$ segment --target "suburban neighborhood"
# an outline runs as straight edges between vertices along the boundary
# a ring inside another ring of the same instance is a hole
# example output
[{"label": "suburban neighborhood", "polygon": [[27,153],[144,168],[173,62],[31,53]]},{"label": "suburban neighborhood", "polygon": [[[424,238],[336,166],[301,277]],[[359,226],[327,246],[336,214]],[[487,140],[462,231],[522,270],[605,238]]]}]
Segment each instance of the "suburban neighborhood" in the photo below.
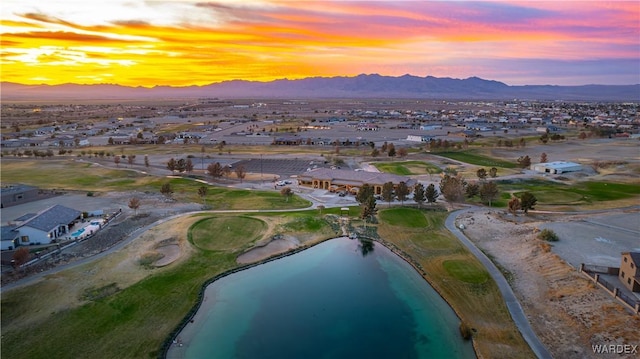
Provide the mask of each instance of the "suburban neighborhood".
[{"label": "suburban neighborhood", "polygon": [[[588,346],[577,348],[553,340],[557,337],[588,343],[615,330],[632,335],[628,323],[640,319],[638,220],[637,178],[640,119],[638,104],[517,101],[482,102],[353,100],[260,101],[201,99],[190,102],[175,101],[159,104],[2,105],[2,294],[39,282],[68,266],[124,255],[128,260],[102,270],[101,278],[128,278],[128,274],[107,274],[125,267],[136,278],[173,270],[191,255],[186,224],[199,217],[258,216],[271,210],[299,212],[322,230],[295,231],[301,224],[284,217],[268,225],[262,239],[253,241],[237,253],[237,265],[250,265],[302,250],[339,234],[362,243],[371,237],[400,254],[429,281],[442,266],[424,270],[443,244],[424,242],[407,246],[402,233],[414,231],[421,242],[442,230],[457,231],[497,266],[495,280],[518,295],[525,313],[510,312],[510,316],[530,317],[519,331],[531,325],[538,356],[589,357]],[[409,220],[404,227],[388,232],[386,214],[396,211]],[[442,218],[413,229],[414,215]],[[176,336],[163,343],[168,353],[181,350]],[[101,284],[106,296],[117,295],[114,284]],[[82,280],[85,296],[94,291],[89,277]],[[457,261],[461,252],[457,250],[438,261]],[[233,230],[231,225],[215,229],[215,234]],[[184,328],[194,318],[180,319]],[[445,271],[444,282],[455,280]],[[610,317],[606,327],[599,318]],[[445,217],[452,227],[444,228]],[[248,222],[238,228],[251,228]]]}]

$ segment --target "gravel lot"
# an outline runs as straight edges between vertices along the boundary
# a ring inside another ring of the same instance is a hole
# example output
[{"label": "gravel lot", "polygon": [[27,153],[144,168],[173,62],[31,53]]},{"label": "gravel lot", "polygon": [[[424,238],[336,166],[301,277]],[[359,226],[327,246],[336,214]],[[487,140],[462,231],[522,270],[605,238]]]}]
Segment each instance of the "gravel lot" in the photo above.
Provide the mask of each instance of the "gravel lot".
[{"label": "gravel lot", "polygon": [[620,252],[635,251],[640,251],[640,231],[638,227],[640,222],[640,212],[613,215],[606,215],[588,216],[566,222],[552,222],[543,224],[540,228],[547,228],[553,230],[561,239],[553,244],[553,251],[574,267],[578,268],[581,263],[615,267],[620,267]]},{"label": "gravel lot", "polygon": [[234,167],[243,166],[245,167],[246,171],[254,173],[277,174],[282,178],[300,174],[304,172],[309,168],[313,168],[314,166],[321,167],[330,167],[330,164],[323,164],[325,162],[304,160],[286,159],[249,159],[239,161],[234,164]]}]

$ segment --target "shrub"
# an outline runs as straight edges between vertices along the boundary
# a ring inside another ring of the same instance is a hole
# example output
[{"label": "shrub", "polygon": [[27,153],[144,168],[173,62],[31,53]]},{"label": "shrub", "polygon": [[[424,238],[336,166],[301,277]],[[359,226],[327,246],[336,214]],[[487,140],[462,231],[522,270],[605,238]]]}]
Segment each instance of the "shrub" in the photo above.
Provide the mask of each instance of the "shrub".
[{"label": "shrub", "polygon": [[116,283],[111,283],[107,285],[99,288],[93,287],[85,289],[79,299],[84,300],[95,301],[104,298],[116,293],[121,290]]},{"label": "shrub", "polygon": [[464,340],[470,340],[472,336],[472,331],[470,327],[464,322],[461,322],[459,326],[459,328],[461,335]]},{"label": "shrub", "polygon": [[544,253],[549,253],[551,250],[551,246],[550,244],[545,242],[541,242],[540,245],[540,247]]},{"label": "shrub", "polygon": [[143,267],[148,269],[153,268],[153,264],[157,261],[163,258],[165,256],[161,253],[157,252],[147,252],[140,257],[138,261],[138,264]]},{"label": "shrub", "polygon": [[555,242],[559,240],[559,238],[556,233],[552,230],[548,229],[544,229],[538,234],[538,238],[542,240]]}]

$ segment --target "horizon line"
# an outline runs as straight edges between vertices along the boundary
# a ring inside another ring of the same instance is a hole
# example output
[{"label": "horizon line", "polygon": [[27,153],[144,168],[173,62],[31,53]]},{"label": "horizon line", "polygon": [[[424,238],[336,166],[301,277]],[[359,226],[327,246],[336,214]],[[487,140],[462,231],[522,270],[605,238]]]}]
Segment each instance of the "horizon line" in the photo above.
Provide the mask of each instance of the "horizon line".
[{"label": "horizon line", "polygon": [[357,75],[311,76],[296,78],[290,78],[284,77],[271,80],[250,80],[238,78],[199,85],[195,84],[179,86],[158,84],[149,86],[141,85],[129,85],[105,82],[99,83],[88,83],[68,82],[52,84],[43,82],[37,83],[26,83],[1,80],[0,84],[5,84],[9,83],[24,86],[62,86],[66,85],[87,86],[118,86],[130,88],[135,88],[152,89],[160,87],[180,89],[181,88],[198,87],[202,87],[233,82],[262,83],[262,84],[271,83],[279,81],[298,81],[312,79],[325,79],[346,78],[351,79],[366,76],[375,76],[398,79],[404,77],[412,77],[422,79],[432,78],[437,79],[445,79],[463,81],[473,79],[477,79],[489,82],[495,82],[510,87],[541,86],[566,87],[597,86],[639,86],[640,82],[636,83],[622,84],[590,83],[586,83],[577,85],[564,85],[547,83],[545,84],[535,84],[513,85],[507,83],[499,80],[488,79],[477,76],[470,76],[465,78],[449,77],[450,76],[440,77],[431,75],[421,76],[407,73],[399,76],[385,75],[377,73],[361,73]]}]

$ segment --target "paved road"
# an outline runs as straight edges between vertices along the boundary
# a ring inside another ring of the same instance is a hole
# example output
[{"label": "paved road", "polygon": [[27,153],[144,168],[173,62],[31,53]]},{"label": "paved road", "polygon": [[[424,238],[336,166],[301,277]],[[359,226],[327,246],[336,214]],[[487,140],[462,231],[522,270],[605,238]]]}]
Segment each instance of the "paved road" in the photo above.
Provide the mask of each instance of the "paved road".
[{"label": "paved road", "polygon": [[455,225],[456,218],[461,214],[472,211],[477,208],[473,207],[452,212],[448,217],[445,223],[446,228],[453,233],[481,262],[487,270],[498,286],[512,318],[521,334],[538,358],[552,358],[546,347],[542,344],[531,327],[529,322],[520,304],[507,281],[500,271],[491,260],[470,241]]}]

